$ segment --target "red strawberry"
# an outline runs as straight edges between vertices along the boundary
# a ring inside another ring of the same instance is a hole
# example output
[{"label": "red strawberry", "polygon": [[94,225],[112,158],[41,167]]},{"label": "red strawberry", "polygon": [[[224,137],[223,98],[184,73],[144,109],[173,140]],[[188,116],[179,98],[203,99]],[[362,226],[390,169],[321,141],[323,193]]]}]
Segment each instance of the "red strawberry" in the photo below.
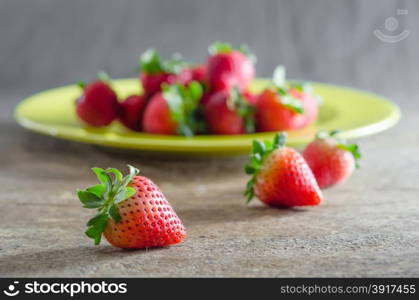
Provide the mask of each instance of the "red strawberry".
[{"label": "red strawberry", "polygon": [[160,91],[163,83],[171,84],[178,83],[185,84],[192,80],[191,78],[192,74],[188,71],[185,71],[189,64],[177,57],[166,61],[162,61],[158,53],[153,49],[150,49],[140,56],[140,66],[141,72],[140,78],[144,91],[145,96],[148,98]]},{"label": "red strawberry", "polygon": [[109,84],[102,80],[97,80],[85,86],[83,83],[79,84],[83,89],[83,94],[76,100],[76,113],[81,120],[88,125],[97,127],[106,126],[116,119],[119,113],[120,109],[116,94],[109,85]]},{"label": "red strawberry", "polygon": [[215,43],[209,47],[210,56],[207,61],[207,72],[208,82],[211,89],[216,91],[221,90],[229,89],[237,86],[242,92],[246,89],[255,76],[255,67],[250,55],[246,55],[244,50],[241,51],[235,50],[229,44],[221,43]]},{"label": "red strawberry", "polygon": [[256,114],[257,130],[261,132],[266,131],[272,131],[293,130],[305,127],[313,122],[317,118],[318,110],[316,96],[311,94],[311,87],[307,84],[287,83],[284,78],[285,72],[281,65],[275,70],[274,77],[275,89],[266,89],[258,98],[256,106]]},{"label": "red strawberry", "polygon": [[361,157],[358,146],[355,144],[348,144],[344,140],[335,138],[338,131],[333,131],[328,134],[324,132],[319,133],[314,141],[307,145],[303,153],[305,159],[312,170],[321,189],[322,188],[326,188],[339,183],[347,179],[358,165],[358,161]]},{"label": "red strawberry", "polygon": [[161,85],[164,83],[173,83],[176,81],[176,77],[174,74],[170,74],[163,72],[159,73],[142,73],[140,76],[141,83],[144,90],[144,94],[146,97],[150,97],[157,93],[162,90],[161,89]]},{"label": "red strawberry", "polygon": [[206,81],[206,71],[207,73],[206,65],[202,64],[202,65],[195,66],[195,67],[191,69],[192,75],[192,80],[197,81],[201,83],[205,83]]},{"label": "red strawberry", "polygon": [[204,112],[205,118],[209,131],[214,134],[242,134],[248,132],[254,132],[253,107],[248,102],[249,100],[244,97],[236,88],[229,91],[223,90],[216,92],[210,96],[205,105]]},{"label": "red strawberry", "polygon": [[323,200],[323,196],[312,172],[302,156],[292,148],[284,147],[286,137],[284,133],[275,135],[273,143],[269,142],[254,141],[253,148],[250,160],[245,169],[247,173],[252,175],[252,179],[248,182],[245,194],[249,202],[255,194],[261,201],[268,205],[276,207],[311,206],[320,204]]},{"label": "red strawberry", "polygon": [[98,213],[88,221],[86,235],[94,240],[96,245],[100,243],[103,234],[110,244],[120,248],[129,249],[137,249],[167,246],[181,242],[185,236],[184,226],[163,194],[151,180],[142,176],[137,176],[139,171],[130,165],[130,174],[124,177],[118,170],[112,168],[104,170],[100,168],[92,168],[101,183],[84,190],[79,190],[77,194],[85,208],[97,209]]},{"label": "red strawberry", "polygon": [[258,99],[258,95],[249,91],[250,90],[245,90],[243,93],[244,98],[245,98],[250,105],[255,106]]},{"label": "red strawberry", "polygon": [[203,106],[207,106],[206,105],[213,94],[214,93],[212,93],[208,91],[206,92],[204,92],[200,100],[200,104]]},{"label": "red strawberry", "polygon": [[146,132],[156,134],[162,134],[175,135],[177,132],[177,124],[172,115],[168,104],[162,93],[156,93],[150,100],[145,110],[143,117],[143,130]]},{"label": "red strawberry", "polygon": [[146,132],[156,134],[167,134],[171,135],[178,134],[189,136],[193,135],[195,131],[199,131],[198,127],[200,126],[199,122],[195,119],[195,113],[197,113],[199,101],[202,95],[202,88],[200,84],[194,81],[186,87],[179,84],[169,85],[163,86],[163,91],[152,97],[144,112],[143,121],[143,130]]},{"label": "red strawberry", "polygon": [[137,131],[141,131],[142,127],[142,119],[143,115],[146,105],[146,98],[142,95],[131,95],[124,100],[121,104],[121,111],[120,120],[123,125],[132,130]]}]

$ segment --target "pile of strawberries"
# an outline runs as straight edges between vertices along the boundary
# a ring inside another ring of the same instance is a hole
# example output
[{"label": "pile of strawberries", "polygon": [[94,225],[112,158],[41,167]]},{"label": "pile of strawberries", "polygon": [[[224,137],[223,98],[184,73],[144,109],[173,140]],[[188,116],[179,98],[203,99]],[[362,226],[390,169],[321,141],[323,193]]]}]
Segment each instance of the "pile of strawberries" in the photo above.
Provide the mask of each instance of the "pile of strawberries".
[{"label": "pile of strawberries", "polygon": [[217,42],[209,46],[209,55],[205,64],[193,65],[176,56],[172,59],[163,61],[155,50],[147,50],[140,58],[140,82],[144,92],[140,95],[132,95],[121,101],[117,97],[108,80],[102,76],[88,85],[82,84],[83,93],[76,103],[76,111],[79,118],[87,125],[97,127],[106,126],[117,119],[129,129],[155,134],[179,135],[190,136],[197,134],[239,134],[268,131],[281,131],[303,128],[316,120],[318,112],[318,98],[307,83],[290,83],[285,80],[285,69],[281,66],[277,67],[274,73],[272,85],[256,95],[248,89],[255,76],[255,57],[249,53],[246,46],[235,50],[230,44]]}]

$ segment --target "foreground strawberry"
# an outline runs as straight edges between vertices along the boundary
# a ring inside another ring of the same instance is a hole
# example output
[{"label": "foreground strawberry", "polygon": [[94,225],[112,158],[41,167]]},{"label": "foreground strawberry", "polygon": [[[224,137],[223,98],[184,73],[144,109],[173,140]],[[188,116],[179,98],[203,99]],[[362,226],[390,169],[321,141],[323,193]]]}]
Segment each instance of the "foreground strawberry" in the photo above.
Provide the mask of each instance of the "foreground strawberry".
[{"label": "foreground strawberry", "polygon": [[96,168],[92,169],[101,183],[84,190],[79,190],[77,194],[85,208],[94,209],[98,211],[96,215],[88,221],[86,235],[94,240],[96,245],[100,243],[103,234],[110,244],[120,248],[129,249],[137,249],[167,246],[181,242],[185,236],[184,226],[163,194],[151,180],[142,176],[137,176],[139,171],[133,167],[129,166],[130,174],[124,177],[119,171],[113,168],[106,169]]},{"label": "foreground strawberry", "polygon": [[253,147],[249,162],[245,168],[245,172],[253,176],[248,183],[245,193],[248,202],[255,196],[268,205],[278,207],[311,206],[321,204],[323,197],[315,178],[312,172],[302,156],[293,149],[285,146],[286,135],[282,133],[275,136],[273,143],[269,141],[263,142],[257,140],[253,142]]},{"label": "foreground strawberry", "polygon": [[256,104],[256,113],[257,131],[261,132],[268,131],[274,131],[293,130],[305,127],[316,120],[318,112],[317,96],[313,94],[310,85],[303,83],[290,83],[285,81],[285,70],[282,66],[278,66],[274,73],[274,88],[269,88],[260,94]]},{"label": "foreground strawberry", "polygon": [[83,94],[76,100],[76,113],[80,120],[81,120],[88,125],[98,127],[106,126],[116,119],[120,111],[120,107],[117,96],[108,83],[108,80],[104,74],[98,74],[99,79],[87,85],[83,83],[79,83],[79,85],[83,90]]},{"label": "foreground strawberry", "polygon": [[120,103],[121,107],[121,113],[119,119],[123,125],[132,130],[137,131],[141,131],[142,127],[142,119],[143,115],[146,105],[146,98],[142,95],[132,95],[127,97],[124,101]]},{"label": "foreground strawberry", "polygon": [[178,83],[185,84],[192,80],[193,73],[187,69],[190,65],[177,56],[170,60],[163,61],[155,49],[149,49],[140,56],[140,67],[141,73],[140,78],[144,91],[144,95],[148,98],[161,91],[161,87],[163,83],[170,84]]},{"label": "foreground strawberry", "polygon": [[240,50],[234,50],[230,44],[217,42],[209,47],[210,56],[207,61],[207,76],[209,85],[211,90],[223,90],[238,87],[240,91],[245,91],[255,76],[255,70],[254,63],[252,60],[252,56],[247,53],[244,48]]},{"label": "foreground strawberry", "polygon": [[358,146],[355,144],[349,144],[344,140],[336,138],[338,131],[331,131],[330,133],[322,132],[318,133],[315,140],[306,146],[303,155],[315,176],[320,188],[325,188],[339,183],[347,179],[358,165],[358,161],[361,157]]},{"label": "foreground strawberry", "polygon": [[150,101],[145,110],[143,118],[143,130],[148,133],[173,135],[177,134],[186,136],[190,136],[200,131],[201,124],[195,117],[201,97],[203,92],[202,87],[199,83],[193,81],[186,87],[180,84],[168,85],[163,85],[163,91],[153,96]]},{"label": "foreground strawberry", "polygon": [[213,93],[207,100],[204,110],[205,119],[210,133],[215,134],[242,134],[248,132],[254,132],[254,120],[253,116],[254,112],[254,107],[250,104],[251,98],[249,93],[247,97],[243,94],[236,88],[229,90],[223,90]]}]

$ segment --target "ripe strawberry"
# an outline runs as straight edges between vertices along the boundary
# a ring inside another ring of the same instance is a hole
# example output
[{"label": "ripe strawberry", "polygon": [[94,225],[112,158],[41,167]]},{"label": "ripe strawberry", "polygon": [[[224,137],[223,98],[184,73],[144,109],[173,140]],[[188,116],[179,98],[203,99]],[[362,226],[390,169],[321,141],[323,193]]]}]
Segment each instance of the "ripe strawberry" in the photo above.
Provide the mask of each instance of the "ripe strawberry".
[{"label": "ripe strawberry", "polygon": [[269,141],[263,142],[257,140],[253,142],[253,148],[249,162],[245,168],[245,172],[253,176],[248,183],[245,193],[248,202],[256,195],[261,201],[268,205],[276,207],[286,207],[316,205],[320,204],[323,200],[323,196],[312,172],[302,156],[293,149],[285,146],[286,135],[282,133],[275,136],[273,143]]},{"label": "ripe strawberry", "polygon": [[121,104],[121,114],[119,118],[122,124],[128,128],[135,131],[141,131],[142,127],[142,119],[143,115],[146,105],[146,98],[142,95],[131,95],[124,100]]},{"label": "ripe strawberry", "polygon": [[249,91],[250,90],[245,90],[242,94],[249,104],[255,107],[258,99],[258,95]]},{"label": "ripe strawberry", "polygon": [[254,63],[252,60],[253,56],[247,54],[247,49],[243,48],[240,50],[234,50],[230,44],[216,42],[209,47],[210,56],[207,61],[207,75],[210,88],[215,91],[229,89],[234,87],[238,87],[240,91],[244,91],[249,86],[255,75],[255,70]]},{"label": "ripe strawberry", "polygon": [[203,65],[198,65],[190,69],[191,71],[191,80],[196,81],[197,81],[203,84],[206,83],[206,71],[207,73],[206,65],[201,64]]},{"label": "ripe strawberry", "polygon": [[120,106],[115,93],[106,81],[102,78],[87,85],[87,86],[83,83],[79,83],[79,85],[83,90],[83,94],[76,100],[76,113],[81,120],[88,125],[97,127],[106,126],[116,119],[120,111]]},{"label": "ripe strawberry", "polygon": [[320,132],[317,135],[315,140],[306,146],[303,155],[315,176],[320,188],[325,188],[339,183],[347,179],[358,165],[358,161],[361,157],[358,146],[355,144],[349,144],[344,140],[336,138],[338,131],[331,131],[330,133]]},{"label": "ripe strawberry", "polygon": [[110,244],[120,248],[129,249],[137,249],[167,246],[181,242],[185,236],[184,226],[163,194],[151,180],[142,176],[137,176],[139,170],[129,165],[130,174],[124,177],[117,169],[111,168],[105,170],[98,168],[92,168],[101,183],[76,193],[86,209],[97,209],[98,213],[88,221],[86,235],[94,240],[96,245],[100,243],[103,234]]},{"label": "ripe strawberry", "polygon": [[275,89],[269,88],[262,92],[258,98],[256,106],[256,113],[257,131],[272,131],[293,130],[305,127],[313,122],[317,118],[318,110],[316,96],[312,94],[310,85],[303,83],[287,83],[285,80],[285,69],[280,65],[274,72],[274,79]]},{"label": "ripe strawberry", "polygon": [[143,130],[148,133],[173,135],[177,134],[189,136],[200,130],[201,125],[195,117],[196,111],[197,113],[199,101],[202,95],[202,88],[200,84],[194,81],[186,87],[180,84],[168,85],[163,85],[163,91],[152,97],[144,112],[143,121]]},{"label": "ripe strawberry", "polygon": [[205,105],[204,113],[209,132],[216,134],[242,134],[248,132],[254,132],[254,121],[253,117],[254,109],[249,103],[249,100],[244,97],[237,88],[234,88],[229,91],[223,90],[216,92],[210,96]]},{"label": "ripe strawberry", "polygon": [[149,102],[145,110],[143,117],[143,130],[146,132],[156,134],[162,134],[173,135],[177,134],[177,124],[171,113],[170,108],[167,102],[162,93],[159,92],[152,97]]},{"label": "ripe strawberry", "polygon": [[192,80],[190,72],[184,70],[190,65],[177,56],[170,60],[162,61],[158,53],[154,49],[150,49],[140,56],[140,66],[141,72],[140,78],[144,91],[144,95],[149,98],[161,90],[162,83],[171,84],[178,83],[185,84]]}]

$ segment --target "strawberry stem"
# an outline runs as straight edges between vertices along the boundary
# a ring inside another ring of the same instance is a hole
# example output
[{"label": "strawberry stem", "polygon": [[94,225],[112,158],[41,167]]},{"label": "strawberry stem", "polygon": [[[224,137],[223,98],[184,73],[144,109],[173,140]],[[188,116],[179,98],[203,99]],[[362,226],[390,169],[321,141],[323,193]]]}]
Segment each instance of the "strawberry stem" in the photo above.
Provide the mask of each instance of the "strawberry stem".
[{"label": "strawberry stem", "polygon": [[248,133],[253,133],[255,130],[255,121],[254,116],[255,112],[255,108],[248,103],[244,98],[240,91],[237,87],[231,89],[229,97],[227,101],[227,105],[229,109],[235,111],[243,119],[245,126],[245,131]]},{"label": "strawberry stem", "polygon": [[87,229],[85,233],[86,235],[94,240],[95,245],[100,243],[102,234],[106,227],[109,218],[112,218],[116,223],[120,222],[121,218],[118,211],[117,205],[135,194],[135,189],[128,186],[134,176],[138,174],[139,170],[129,165],[130,174],[123,177],[120,171],[114,168],[109,168],[105,170],[100,168],[92,168],[92,170],[96,175],[100,183],[84,190],[78,190],[77,194],[84,208],[97,209],[97,214],[87,222]]},{"label": "strawberry stem", "polygon": [[172,120],[176,121],[178,134],[190,137],[193,136],[195,132],[199,131],[200,124],[197,118],[197,112],[199,108],[199,101],[203,93],[203,89],[201,84],[195,81],[191,81],[186,87],[180,84],[174,84],[170,85],[164,84],[162,85],[163,97],[166,101],[168,105]]}]

